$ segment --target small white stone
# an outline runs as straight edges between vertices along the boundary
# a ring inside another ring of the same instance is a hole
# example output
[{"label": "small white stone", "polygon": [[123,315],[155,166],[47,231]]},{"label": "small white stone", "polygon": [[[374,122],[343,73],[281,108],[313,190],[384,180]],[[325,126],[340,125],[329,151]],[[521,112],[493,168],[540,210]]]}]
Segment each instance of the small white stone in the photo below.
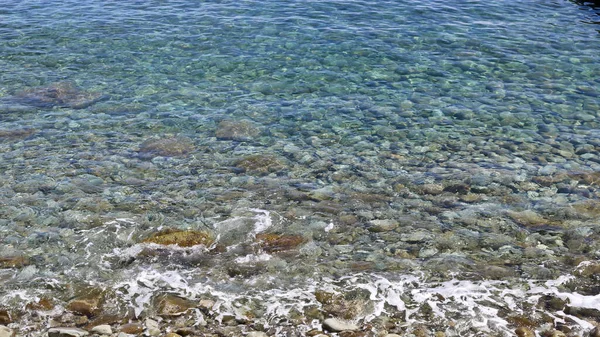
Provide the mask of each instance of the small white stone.
[{"label": "small white stone", "polygon": [[99,325],[92,328],[91,331],[99,334],[106,335],[111,335],[112,333],[112,329],[110,325],[105,324],[103,325]]},{"label": "small white stone", "polygon": [[14,331],[11,329],[3,325],[0,325],[0,337],[13,337],[14,335]]},{"label": "small white stone", "polygon": [[327,318],[323,323],[323,327],[325,330],[333,332],[350,331],[358,330],[359,328],[357,325],[351,322],[335,318]]},{"label": "small white stone", "polygon": [[396,334],[388,334],[383,337],[401,337],[400,335]]},{"label": "small white stone", "polygon": [[154,336],[152,337],[159,336],[161,333],[160,328],[158,322],[149,318],[148,317],[145,321],[145,323],[147,330],[147,334],[150,336]]},{"label": "small white stone", "polygon": [[247,337],[268,337],[268,335],[264,332],[254,331],[247,333]]}]

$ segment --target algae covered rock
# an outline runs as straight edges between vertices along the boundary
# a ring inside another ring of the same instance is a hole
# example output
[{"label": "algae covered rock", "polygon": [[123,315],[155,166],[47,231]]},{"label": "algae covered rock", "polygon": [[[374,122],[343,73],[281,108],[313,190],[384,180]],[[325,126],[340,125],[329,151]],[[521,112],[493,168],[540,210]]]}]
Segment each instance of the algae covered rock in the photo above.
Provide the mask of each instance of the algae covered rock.
[{"label": "algae covered rock", "polygon": [[305,242],[304,236],[296,235],[285,235],[270,233],[264,233],[256,235],[256,239],[260,247],[265,251],[269,253],[285,251],[293,249]]},{"label": "algae covered rock", "polygon": [[202,245],[209,247],[214,241],[212,234],[206,231],[185,230],[167,229],[153,234],[149,237],[143,240],[144,243],[155,243],[161,245],[176,245],[180,247],[190,247],[198,245]]}]

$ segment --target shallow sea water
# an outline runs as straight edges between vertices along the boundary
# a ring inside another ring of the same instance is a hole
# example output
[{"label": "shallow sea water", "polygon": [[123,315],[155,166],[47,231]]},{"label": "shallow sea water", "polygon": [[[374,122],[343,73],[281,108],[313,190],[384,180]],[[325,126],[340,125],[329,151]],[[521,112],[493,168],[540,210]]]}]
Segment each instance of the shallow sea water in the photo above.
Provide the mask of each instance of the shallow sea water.
[{"label": "shallow sea water", "polygon": [[[88,1],[0,2],[0,308],[19,317],[9,324],[24,335],[41,336],[81,289],[100,288],[107,292],[104,314],[132,310],[134,318],[156,316],[153,299],[167,292],[194,300],[213,299],[213,322],[231,321],[227,317],[277,336],[302,335],[330,316],[342,316],[360,325],[365,334],[443,332],[447,335],[510,335],[523,325],[539,334],[557,329],[574,336],[591,330],[600,321],[600,201],[600,122],[600,36],[589,8],[566,1],[424,2],[406,1]],[[165,229],[208,232],[215,243],[189,248],[143,242],[146,238]],[[36,312],[26,305],[44,298],[54,302],[52,310]]]}]

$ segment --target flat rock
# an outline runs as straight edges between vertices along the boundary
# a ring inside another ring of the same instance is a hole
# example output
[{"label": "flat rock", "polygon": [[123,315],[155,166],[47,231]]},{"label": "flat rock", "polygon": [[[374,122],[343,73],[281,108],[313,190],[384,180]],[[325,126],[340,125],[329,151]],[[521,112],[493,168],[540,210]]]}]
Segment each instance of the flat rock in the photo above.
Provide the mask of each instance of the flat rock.
[{"label": "flat rock", "polygon": [[389,219],[384,219],[380,220],[372,220],[368,223],[370,224],[369,230],[372,232],[382,232],[391,231],[398,227],[399,223],[395,220]]},{"label": "flat rock", "polygon": [[163,316],[177,316],[182,314],[189,309],[196,307],[194,303],[186,299],[170,294],[165,294],[167,295],[162,295],[157,298],[156,303],[157,311],[158,315]]},{"label": "flat rock", "polygon": [[78,328],[66,327],[55,327],[57,328],[52,328],[48,330],[48,337],[78,337],[90,335],[87,331]]},{"label": "flat rock", "polygon": [[323,329],[330,332],[353,331],[360,329],[357,325],[348,321],[343,320],[336,318],[329,318],[323,321]]}]

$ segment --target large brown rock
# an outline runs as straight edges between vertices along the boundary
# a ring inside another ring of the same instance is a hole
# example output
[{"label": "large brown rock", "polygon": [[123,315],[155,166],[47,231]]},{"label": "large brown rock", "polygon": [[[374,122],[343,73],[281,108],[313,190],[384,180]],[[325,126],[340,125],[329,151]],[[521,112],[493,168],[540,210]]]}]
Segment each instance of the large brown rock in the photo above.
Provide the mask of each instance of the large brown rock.
[{"label": "large brown rock", "polygon": [[0,268],[21,268],[25,266],[29,265],[30,261],[27,257],[20,255],[16,255],[18,256],[10,256],[0,257]]},{"label": "large brown rock", "polygon": [[190,247],[198,245],[202,245],[209,247],[214,242],[214,238],[209,232],[203,231],[187,230],[167,229],[153,234],[149,237],[143,240],[144,243],[154,243],[162,245],[176,245],[182,247]]},{"label": "large brown rock", "polygon": [[84,315],[91,318],[97,315],[102,311],[102,307],[104,300],[105,296],[105,292],[101,289],[91,287],[82,289],[78,293],[78,295],[67,304],[66,309],[80,315]]},{"label": "large brown rock", "polygon": [[0,309],[0,324],[8,324],[13,322],[14,318],[13,314],[9,311],[5,309]]}]

